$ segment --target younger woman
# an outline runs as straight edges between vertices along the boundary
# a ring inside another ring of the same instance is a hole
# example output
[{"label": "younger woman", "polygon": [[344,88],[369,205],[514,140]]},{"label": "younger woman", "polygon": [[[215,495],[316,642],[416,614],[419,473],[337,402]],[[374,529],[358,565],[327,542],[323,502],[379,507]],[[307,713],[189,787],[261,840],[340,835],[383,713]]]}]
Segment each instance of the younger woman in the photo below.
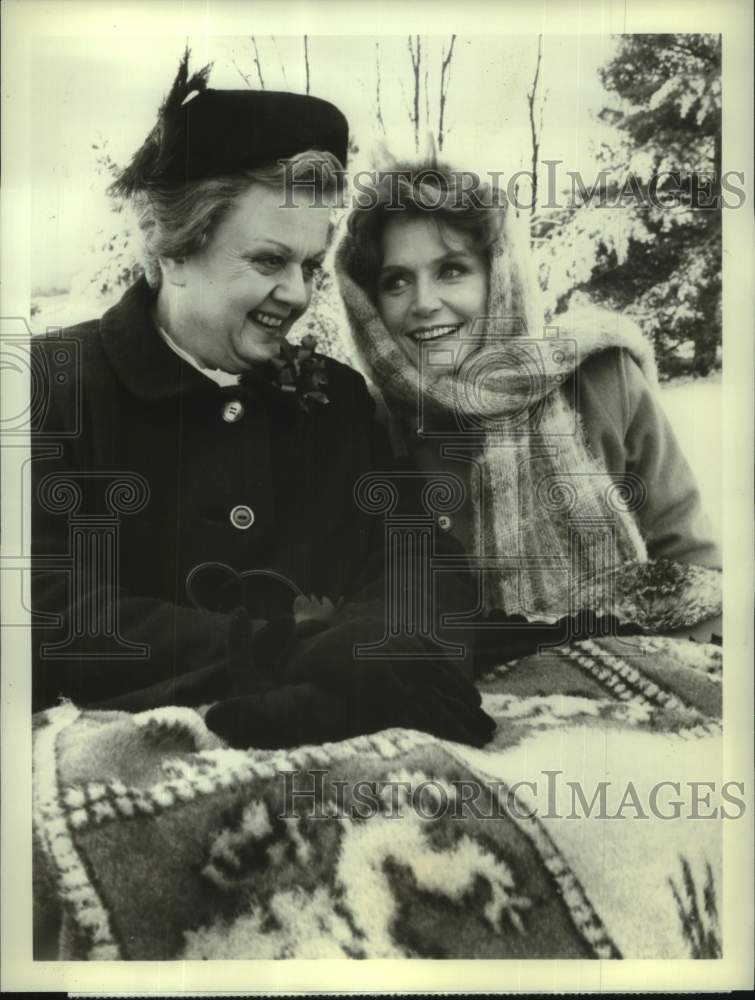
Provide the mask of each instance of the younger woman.
[{"label": "younger woman", "polygon": [[397,171],[377,185],[369,207],[355,209],[337,255],[339,281],[358,358],[387,401],[397,446],[419,470],[454,472],[464,485],[465,497],[458,510],[439,520],[439,526],[457,537],[483,570],[480,610],[500,609],[532,619],[551,620],[590,606],[590,580],[626,563],[662,559],[720,568],[719,553],[693,477],[659,402],[652,348],[634,324],[602,311],[555,318],[566,321],[559,330],[545,330],[528,253],[517,233],[513,212],[488,191],[463,191],[452,172],[426,164],[415,167],[414,182]]}]

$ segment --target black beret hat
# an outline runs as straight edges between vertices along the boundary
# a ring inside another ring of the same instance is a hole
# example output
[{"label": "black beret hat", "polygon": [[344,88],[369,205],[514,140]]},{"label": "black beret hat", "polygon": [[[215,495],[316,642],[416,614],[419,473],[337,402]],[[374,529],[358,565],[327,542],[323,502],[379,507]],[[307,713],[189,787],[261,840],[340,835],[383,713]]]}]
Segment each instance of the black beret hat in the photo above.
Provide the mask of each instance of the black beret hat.
[{"label": "black beret hat", "polygon": [[330,152],[345,166],[347,155],[348,125],[344,115],[331,103],[312,96],[283,92],[244,90],[218,90],[206,88],[210,65],[188,78],[188,48],[170,92],[159,110],[157,123],[129,165],[111,187],[111,193],[127,196],[155,185],[181,183],[235,173],[273,163],[311,149]]}]

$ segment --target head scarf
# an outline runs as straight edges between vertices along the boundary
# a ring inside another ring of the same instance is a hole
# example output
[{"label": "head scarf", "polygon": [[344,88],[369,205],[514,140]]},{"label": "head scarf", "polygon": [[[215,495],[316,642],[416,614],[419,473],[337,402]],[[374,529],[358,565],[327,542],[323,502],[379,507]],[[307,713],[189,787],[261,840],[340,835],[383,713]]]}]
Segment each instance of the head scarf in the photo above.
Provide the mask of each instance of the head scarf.
[{"label": "head scarf", "polygon": [[544,335],[529,250],[523,248],[510,208],[503,207],[500,231],[490,250],[488,313],[473,325],[480,344],[456,371],[425,380],[386,328],[366,291],[352,279],[350,264],[358,250],[351,235],[344,236],[336,251],[336,271],[355,351],[364,370],[381,392],[392,416],[398,421],[410,454],[417,439],[418,400],[447,418],[447,427],[466,426],[469,439],[477,444],[481,476],[472,476],[476,558],[483,569],[484,610],[498,608],[533,619],[550,620],[590,606],[590,581],[628,561],[647,560],[646,549],[633,512],[642,501],[643,486],[630,476],[614,479],[588,450],[577,414],[561,387],[589,356],[615,346],[629,350],[651,382],[657,381],[652,348],[634,324],[604,310],[591,310],[559,317],[558,337]]}]

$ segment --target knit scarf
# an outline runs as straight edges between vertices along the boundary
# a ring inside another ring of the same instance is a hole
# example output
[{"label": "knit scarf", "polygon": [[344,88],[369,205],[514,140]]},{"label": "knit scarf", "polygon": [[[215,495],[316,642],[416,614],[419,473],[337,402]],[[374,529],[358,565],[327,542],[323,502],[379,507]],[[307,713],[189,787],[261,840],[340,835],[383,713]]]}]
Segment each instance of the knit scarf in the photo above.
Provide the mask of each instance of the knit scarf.
[{"label": "knit scarf", "polygon": [[543,335],[541,316],[537,315],[535,279],[508,210],[504,214],[499,236],[490,250],[488,313],[473,325],[474,350],[456,370],[429,378],[414,365],[386,329],[371,299],[349,274],[356,248],[349,234],[343,237],[336,251],[336,270],[355,352],[365,372],[382,394],[393,421],[410,455],[416,446],[418,406],[450,428],[457,443],[461,432],[475,447],[480,475],[472,475],[475,544],[473,553],[483,571],[482,597],[485,612],[498,608],[536,620],[552,620],[590,606],[590,582],[627,562],[647,559],[646,549],[633,513],[642,500],[642,485],[629,477],[613,479],[587,448],[577,414],[562,387],[588,357],[609,348],[627,348],[652,384],[657,380],[652,348],[634,324],[602,309],[558,316],[558,337]]}]

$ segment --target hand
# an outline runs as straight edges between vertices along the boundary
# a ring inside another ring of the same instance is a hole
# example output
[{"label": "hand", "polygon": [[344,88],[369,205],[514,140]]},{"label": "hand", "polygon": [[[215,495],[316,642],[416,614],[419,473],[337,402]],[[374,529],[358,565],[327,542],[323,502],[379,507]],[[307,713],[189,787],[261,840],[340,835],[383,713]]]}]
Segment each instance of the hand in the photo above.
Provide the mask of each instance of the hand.
[{"label": "hand", "polygon": [[478,674],[511,661],[538,654],[542,650],[552,649],[587,638],[618,635],[633,635],[646,631],[638,626],[620,623],[615,617],[608,615],[599,616],[589,610],[583,610],[570,617],[563,617],[552,623],[529,621],[522,615],[506,615],[502,612],[493,612],[486,621],[486,628],[479,631],[475,641],[475,664]]},{"label": "hand", "polygon": [[374,660],[354,656],[354,646],[378,637],[383,624],[374,618],[353,618],[305,638],[297,637],[292,617],[271,622],[255,636],[251,647],[241,619],[237,624],[242,654],[235,669],[232,697],[212,707],[207,716],[207,726],[235,747],[277,748],[339,740],[395,726],[423,730],[444,739],[479,746],[489,742],[496,724],[482,709],[479,691],[447,660],[427,658],[423,641],[406,636],[392,641],[389,657]]},{"label": "hand", "polygon": [[294,620],[292,616],[286,616],[267,622],[251,619],[242,607],[234,613],[230,624],[228,646],[229,680],[228,690],[231,696],[259,694],[281,684],[285,661],[291,656],[297,641],[294,631]]},{"label": "hand", "polygon": [[401,637],[393,640],[387,654],[377,660],[355,655],[354,646],[378,637],[382,624],[373,618],[353,618],[302,641],[286,668],[286,678],[292,684],[309,683],[341,700],[348,708],[354,732],[369,733],[393,726],[419,729],[449,740],[481,746],[489,741],[496,724],[482,709],[479,691],[447,659],[427,657],[427,649],[419,638]]},{"label": "hand", "polygon": [[233,748],[283,749],[344,739],[355,734],[353,730],[353,720],[349,719],[346,705],[341,700],[311,684],[286,685],[261,694],[230,698],[213,705],[205,715],[205,724]]}]

